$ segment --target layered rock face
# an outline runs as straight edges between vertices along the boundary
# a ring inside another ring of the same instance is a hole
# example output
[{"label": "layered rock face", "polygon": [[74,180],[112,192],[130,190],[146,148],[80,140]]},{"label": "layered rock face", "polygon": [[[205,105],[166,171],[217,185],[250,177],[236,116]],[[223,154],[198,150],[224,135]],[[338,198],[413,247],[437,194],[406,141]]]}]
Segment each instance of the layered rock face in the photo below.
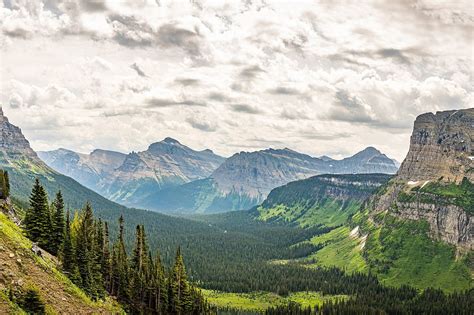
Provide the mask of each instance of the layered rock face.
[{"label": "layered rock face", "polygon": [[38,159],[37,155],[32,149],[27,139],[23,135],[20,128],[11,124],[8,119],[8,118],[4,116],[2,108],[0,106],[0,131],[1,135],[0,140],[0,150],[5,154],[10,156],[16,154],[23,155],[27,156],[31,158]]},{"label": "layered rock face", "polygon": [[430,227],[430,236],[456,246],[462,250],[474,250],[474,227],[472,211],[472,204],[469,196],[474,195],[473,189],[474,175],[474,109],[461,110],[432,113],[420,115],[415,122],[409,151],[396,176],[384,193],[373,197],[371,202],[374,212],[388,211],[395,216],[403,219],[424,220],[428,222]]},{"label": "layered rock face", "polygon": [[407,156],[401,166],[398,173],[399,178],[413,181],[430,180],[439,179],[441,176],[443,181],[453,181],[460,182],[464,176],[474,181],[474,131],[474,108],[463,110],[439,112],[435,114],[429,113],[418,116],[414,124],[414,129],[411,137],[410,148]]}]

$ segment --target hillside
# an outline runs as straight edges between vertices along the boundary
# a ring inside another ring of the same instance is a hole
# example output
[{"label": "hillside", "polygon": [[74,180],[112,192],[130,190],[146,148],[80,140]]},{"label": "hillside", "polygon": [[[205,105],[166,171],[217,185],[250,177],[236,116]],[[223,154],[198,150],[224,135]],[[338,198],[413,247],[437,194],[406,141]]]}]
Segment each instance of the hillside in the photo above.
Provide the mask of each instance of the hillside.
[{"label": "hillside", "polygon": [[[472,182],[474,126],[474,109],[465,110],[423,114],[416,119],[409,152],[396,176],[378,190],[344,225],[326,234],[312,238],[309,243],[323,248],[308,256],[305,260],[317,266],[337,266],[352,271],[370,272],[376,274],[385,284],[396,285],[409,284],[419,288],[434,286],[450,291],[473,288],[473,250],[472,205],[474,186]],[[291,217],[286,213],[282,217]],[[318,214],[313,220],[317,222]]]},{"label": "hillside", "polygon": [[346,222],[351,215],[358,211],[364,201],[376,190],[390,179],[391,175],[381,174],[357,174],[355,175],[319,175],[303,180],[293,182],[281,187],[275,188],[257,209],[261,220],[281,221],[289,223],[295,222],[302,226],[312,226],[316,225],[337,226]]},{"label": "hillside", "polygon": [[10,301],[8,291],[23,292],[31,288],[36,288],[48,312],[53,313],[65,314],[73,310],[77,314],[101,314],[122,313],[121,308],[110,300],[103,302],[93,302],[58,269],[56,259],[46,253],[41,257],[32,252],[32,244],[23,234],[20,228],[13,223],[5,213],[10,206],[1,199],[0,220],[0,314],[17,314],[23,311],[14,301]]}]

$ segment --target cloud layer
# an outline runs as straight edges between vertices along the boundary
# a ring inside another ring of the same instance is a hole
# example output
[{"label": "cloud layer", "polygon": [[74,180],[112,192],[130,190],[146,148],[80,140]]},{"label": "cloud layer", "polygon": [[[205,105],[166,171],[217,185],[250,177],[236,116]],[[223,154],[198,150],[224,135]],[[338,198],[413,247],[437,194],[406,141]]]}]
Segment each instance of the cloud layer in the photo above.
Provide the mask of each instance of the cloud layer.
[{"label": "cloud layer", "polygon": [[462,0],[443,5],[436,1],[318,2],[308,1],[268,3],[264,1],[156,1],[4,0],[0,7],[1,104],[12,121],[22,127],[36,149],[53,149],[60,146],[86,152],[97,147],[127,151],[145,149],[149,143],[170,136],[198,149],[210,148],[225,156],[239,150],[255,150],[270,146],[287,147],[314,155],[327,154],[340,157],[372,145],[401,160],[406,153],[413,120],[420,113],[447,109],[473,107],[473,11],[470,2]]}]

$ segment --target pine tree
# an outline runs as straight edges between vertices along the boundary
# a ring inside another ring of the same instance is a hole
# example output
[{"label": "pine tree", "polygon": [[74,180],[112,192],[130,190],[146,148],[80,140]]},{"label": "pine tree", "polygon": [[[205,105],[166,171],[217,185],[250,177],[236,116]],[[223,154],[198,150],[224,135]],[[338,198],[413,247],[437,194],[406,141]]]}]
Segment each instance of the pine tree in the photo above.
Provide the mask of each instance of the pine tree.
[{"label": "pine tree", "polygon": [[39,246],[48,250],[49,236],[51,229],[51,223],[48,205],[47,195],[43,187],[40,183],[38,177],[35,181],[30,198],[30,206],[26,212],[24,222],[26,232],[28,237],[34,242],[38,242]]},{"label": "pine tree", "polygon": [[59,190],[53,203],[54,207],[50,208],[55,211],[52,214],[52,225],[51,238],[50,245],[52,255],[57,255],[61,245],[63,243],[64,233],[64,201],[61,192]]},{"label": "pine tree", "polygon": [[117,299],[121,302],[129,304],[130,300],[129,283],[129,269],[126,250],[125,251],[124,236],[124,221],[123,216],[120,216],[119,221],[119,237],[115,244],[112,257],[112,273],[111,294],[117,297]]},{"label": "pine tree", "polygon": [[170,287],[169,297],[170,305],[169,309],[171,313],[180,315],[182,314],[186,314],[192,310],[192,299],[191,295],[190,286],[187,280],[183,257],[182,258],[180,246],[178,248],[176,254],[175,263],[172,269],[169,281]]},{"label": "pine tree", "polygon": [[80,285],[89,296],[93,297],[97,296],[94,273],[95,254],[94,253],[94,236],[95,238],[94,223],[92,209],[89,203],[87,203],[82,213],[81,220],[77,235],[76,244],[76,252],[77,264],[79,271],[81,282],[80,280]]},{"label": "pine tree", "polygon": [[62,268],[69,276],[76,283],[78,279],[78,273],[75,256],[75,252],[72,241],[71,237],[70,224],[70,216],[69,211],[67,211],[66,220],[64,238],[61,250],[61,254]]},{"label": "pine tree", "polygon": [[158,250],[154,262],[150,259],[151,263],[149,268],[151,269],[151,294],[150,298],[151,300],[149,303],[153,309],[155,309],[158,314],[166,314],[168,307],[168,290],[164,267],[163,267],[160,256]]},{"label": "pine tree", "polygon": [[104,225],[102,241],[102,246],[101,253],[102,251],[101,260],[101,272],[103,277],[104,285],[105,289],[109,292],[110,292],[111,288],[110,289],[111,275],[111,262],[110,251],[109,238],[108,223],[106,222],[105,221]]}]

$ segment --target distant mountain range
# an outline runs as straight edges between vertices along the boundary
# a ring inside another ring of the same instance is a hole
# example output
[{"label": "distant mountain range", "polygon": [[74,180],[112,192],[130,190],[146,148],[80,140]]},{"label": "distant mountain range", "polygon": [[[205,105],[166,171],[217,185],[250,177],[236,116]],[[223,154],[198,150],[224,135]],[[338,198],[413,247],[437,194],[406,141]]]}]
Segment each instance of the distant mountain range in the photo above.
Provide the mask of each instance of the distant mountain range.
[{"label": "distant mountain range", "polygon": [[369,173],[385,173],[392,174],[397,171],[399,164],[373,147],[369,147],[351,157],[340,160],[335,160],[326,156],[317,158],[288,149],[269,149],[252,152],[240,152],[226,159],[215,154],[210,150],[196,151],[171,138],[167,138],[162,141],[151,144],[146,151],[126,155],[121,153],[103,150],[96,150],[87,155],[63,149],[53,151],[39,152],[39,156],[51,167],[57,171],[72,177],[84,185],[112,200],[128,206],[150,209],[170,213],[201,213],[248,209],[260,203],[272,189],[292,181],[307,178],[318,174]]}]

